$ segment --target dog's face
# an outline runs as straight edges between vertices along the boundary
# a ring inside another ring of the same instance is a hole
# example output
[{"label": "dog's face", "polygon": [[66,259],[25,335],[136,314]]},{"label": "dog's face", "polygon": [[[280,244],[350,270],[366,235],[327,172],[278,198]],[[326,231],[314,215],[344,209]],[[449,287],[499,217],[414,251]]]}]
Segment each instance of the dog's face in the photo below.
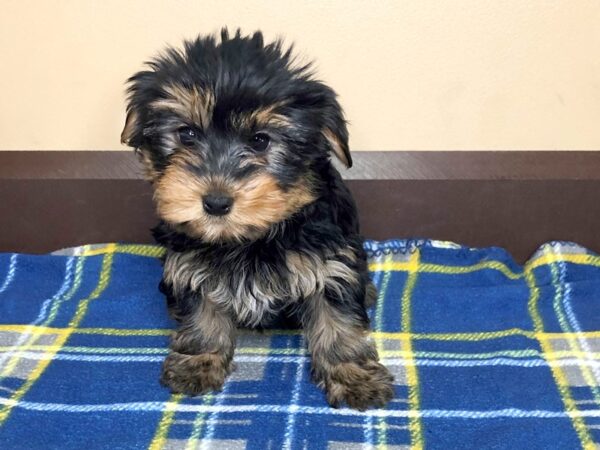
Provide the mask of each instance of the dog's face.
[{"label": "dog's face", "polygon": [[223,30],[220,41],[210,36],[186,43],[183,51],[170,50],[149,64],[149,70],[137,73],[130,79],[128,113],[121,140],[138,150],[154,188],[158,215],[176,229],[192,237],[214,242],[256,239],[312,201],[326,184],[320,169],[329,162],[329,155],[333,152],[348,168],[351,163],[343,114],[332,90],[311,77],[307,66],[295,68],[290,50],[284,51],[280,42],[264,45],[261,33],[245,38],[238,33],[232,38]]}]

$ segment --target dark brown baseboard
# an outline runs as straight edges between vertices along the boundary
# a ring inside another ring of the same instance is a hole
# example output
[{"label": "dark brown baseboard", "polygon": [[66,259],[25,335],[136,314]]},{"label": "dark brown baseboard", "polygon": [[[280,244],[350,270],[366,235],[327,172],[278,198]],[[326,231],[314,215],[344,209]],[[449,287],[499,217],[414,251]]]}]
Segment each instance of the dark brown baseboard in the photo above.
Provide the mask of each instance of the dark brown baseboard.
[{"label": "dark brown baseboard", "polygon": [[[502,246],[512,252],[517,260],[524,261],[541,243],[551,240],[570,240],[600,251],[600,205],[597,197],[600,192],[600,152],[559,151],[555,152],[354,152],[355,167],[343,173],[357,201],[364,235],[376,239],[420,237],[454,241],[472,246]],[[0,152],[0,251],[45,252],[58,248],[96,242],[120,241],[127,242],[151,242],[149,228],[155,224],[150,186],[141,178],[139,165],[130,152]]]}]

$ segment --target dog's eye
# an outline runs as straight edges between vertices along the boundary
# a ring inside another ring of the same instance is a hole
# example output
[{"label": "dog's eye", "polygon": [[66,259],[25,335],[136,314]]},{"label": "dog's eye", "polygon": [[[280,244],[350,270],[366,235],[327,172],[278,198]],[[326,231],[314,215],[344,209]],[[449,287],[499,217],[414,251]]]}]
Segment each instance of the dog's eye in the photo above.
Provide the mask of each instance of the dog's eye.
[{"label": "dog's eye", "polygon": [[194,144],[197,136],[196,131],[189,127],[183,127],[178,130],[178,132],[179,138],[182,145],[186,146],[190,146]]},{"label": "dog's eye", "polygon": [[268,147],[270,142],[270,138],[267,134],[263,133],[256,133],[250,140],[249,145],[254,151],[259,152],[265,151]]}]

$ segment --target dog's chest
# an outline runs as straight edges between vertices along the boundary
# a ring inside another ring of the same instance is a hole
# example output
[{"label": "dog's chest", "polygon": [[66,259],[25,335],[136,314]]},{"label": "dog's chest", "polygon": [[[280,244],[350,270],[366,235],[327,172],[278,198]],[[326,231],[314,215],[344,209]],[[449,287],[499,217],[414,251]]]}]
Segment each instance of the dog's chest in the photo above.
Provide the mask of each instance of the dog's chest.
[{"label": "dog's chest", "polygon": [[283,307],[304,298],[309,297],[323,290],[328,273],[328,263],[315,255],[290,251],[284,252],[278,257],[271,256],[267,262],[257,258],[247,258],[242,255],[224,260],[211,258],[210,254],[197,251],[169,253],[165,262],[165,280],[172,285],[176,294],[190,289],[205,298],[231,311],[239,323],[250,326],[256,326]]}]

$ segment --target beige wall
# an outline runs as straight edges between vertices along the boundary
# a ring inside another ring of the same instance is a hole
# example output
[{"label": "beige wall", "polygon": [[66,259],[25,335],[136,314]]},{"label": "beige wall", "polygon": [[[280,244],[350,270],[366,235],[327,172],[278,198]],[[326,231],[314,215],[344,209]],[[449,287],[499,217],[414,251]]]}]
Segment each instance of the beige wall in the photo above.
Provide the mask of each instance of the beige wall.
[{"label": "beige wall", "polygon": [[259,28],[269,36],[283,35],[304,54],[316,60],[320,75],[338,91],[351,124],[352,147],[357,150],[550,149],[600,149],[600,2],[596,0],[497,0],[297,1],[267,0],[263,1],[83,0],[0,0],[0,149],[125,149],[118,143],[124,116],[123,80],[141,67],[141,62],[168,43],[178,44],[182,38],[228,26],[250,31]]}]

